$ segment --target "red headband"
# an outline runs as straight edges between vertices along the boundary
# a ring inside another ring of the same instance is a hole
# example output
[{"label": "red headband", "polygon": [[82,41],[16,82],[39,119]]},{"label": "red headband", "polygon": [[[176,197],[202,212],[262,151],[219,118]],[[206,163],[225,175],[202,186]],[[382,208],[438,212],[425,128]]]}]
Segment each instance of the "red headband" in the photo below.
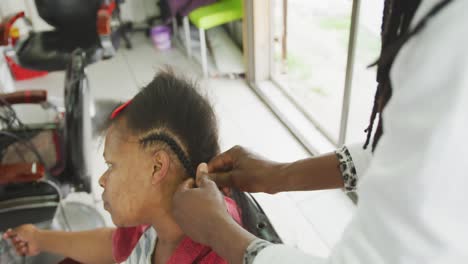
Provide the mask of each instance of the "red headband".
[{"label": "red headband", "polygon": [[130,100],[125,103],[121,105],[116,109],[112,112],[110,119],[112,120],[113,119],[121,112],[130,104],[132,100]]}]

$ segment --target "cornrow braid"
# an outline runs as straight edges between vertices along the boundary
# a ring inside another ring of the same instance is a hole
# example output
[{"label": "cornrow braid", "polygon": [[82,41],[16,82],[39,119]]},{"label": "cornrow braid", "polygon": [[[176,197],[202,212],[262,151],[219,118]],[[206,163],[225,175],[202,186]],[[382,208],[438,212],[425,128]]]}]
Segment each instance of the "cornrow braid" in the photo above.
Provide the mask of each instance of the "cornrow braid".
[{"label": "cornrow braid", "polygon": [[410,38],[418,34],[426,25],[428,21],[445,7],[454,0],[443,0],[436,4],[416,25],[412,30],[408,29],[421,0],[415,0],[411,1],[403,0],[386,0],[385,2],[382,26],[382,46],[380,58],[369,67],[378,65],[377,76],[378,83],[371,115],[369,125],[365,131],[367,136],[364,148],[366,148],[370,142],[374,124],[378,113],[379,119],[372,144],[372,151],[374,151],[383,133],[383,123],[382,112],[392,95],[392,88],[389,76],[390,70],[395,59],[398,53]]},{"label": "cornrow braid", "polygon": [[195,179],[196,175],[195,167],[190,160],[186,155],[180,146],[172,137],[167,134],[163,132],[155,133],[146,136],[138,141],[145,147],[146,146],[151,143],[159,141],[159,142],[163,142],[169,146],[171,150],[175,153],[179,160],[182,164],[189,176]]}]

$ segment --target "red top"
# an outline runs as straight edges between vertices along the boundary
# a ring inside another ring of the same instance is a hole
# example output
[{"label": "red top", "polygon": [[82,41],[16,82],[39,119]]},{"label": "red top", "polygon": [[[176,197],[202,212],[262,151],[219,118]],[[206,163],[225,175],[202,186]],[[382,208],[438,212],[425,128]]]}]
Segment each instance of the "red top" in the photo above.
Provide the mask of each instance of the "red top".
[{"label": "red top", "polygon": [[[200,263],[203,264],[213,264],[228,263],[215,253],[211,248],[195,242],[188,237],[185,237],[179,245],[176,250],[167,263],[168,264]],[[150,225],[140,225],[142,226],[123,228],[118,228],[115,230],[112,238],[113,242],[112,248],[113,252],[114,260],[119,263],[125,261],[130,255],[142,235]],[[235,221],[241,224],[241,213],[236,203],[230,197],[225,197],[226,206],[228,211]]]}]

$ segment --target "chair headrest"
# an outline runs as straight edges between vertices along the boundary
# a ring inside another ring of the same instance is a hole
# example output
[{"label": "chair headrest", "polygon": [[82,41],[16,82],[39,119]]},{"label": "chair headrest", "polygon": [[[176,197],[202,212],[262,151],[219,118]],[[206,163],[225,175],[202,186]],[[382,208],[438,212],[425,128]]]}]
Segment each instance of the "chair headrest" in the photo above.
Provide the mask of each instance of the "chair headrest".
[{"label": "chair headrest", "polygon": [[52,26],[60,30],[79,32],[86,30],[92,30],[96,28],[96,24],[97,12],[103,0],[35,0],[36,6],[39,16]]}]

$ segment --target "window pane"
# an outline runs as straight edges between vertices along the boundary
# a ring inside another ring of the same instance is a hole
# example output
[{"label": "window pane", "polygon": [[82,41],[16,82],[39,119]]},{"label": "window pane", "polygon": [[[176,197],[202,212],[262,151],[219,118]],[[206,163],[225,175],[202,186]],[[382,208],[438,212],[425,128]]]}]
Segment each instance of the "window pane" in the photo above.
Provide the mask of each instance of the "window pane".
[{"label": "window pane", "polygon": [[287,0],[287,53],[285,54],[282,40],[283,32],[283,0],[274,0],[275,6],[274,22],[275,30],[273,59],[274,63],[273,78],[279,83],[282,88],[297,104],[306,114],[316,121],[335,142],[337,141],[339,130],[346,65],[348,42],[352,5],[352,1],[344,0],[313,1],[309,0]]}]

